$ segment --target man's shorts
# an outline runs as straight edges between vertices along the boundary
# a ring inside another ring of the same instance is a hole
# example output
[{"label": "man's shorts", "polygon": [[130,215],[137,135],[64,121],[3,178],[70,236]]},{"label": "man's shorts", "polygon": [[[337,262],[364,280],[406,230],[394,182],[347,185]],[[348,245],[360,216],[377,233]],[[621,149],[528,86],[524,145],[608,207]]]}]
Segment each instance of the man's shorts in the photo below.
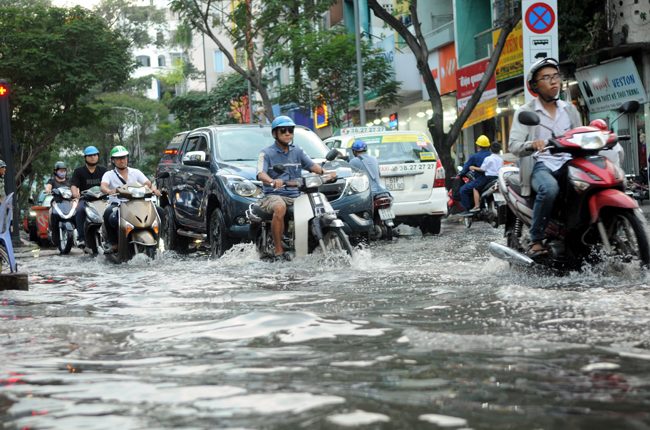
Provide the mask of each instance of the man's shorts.
[{"label": "man's shorts", "polygon": [[277,195],[272,194],[266,196],[260,201],[260,205],[261,209],[270,214],[272,214],[276,205],[283,202],[288,206],[293,205],[295,198]]}]

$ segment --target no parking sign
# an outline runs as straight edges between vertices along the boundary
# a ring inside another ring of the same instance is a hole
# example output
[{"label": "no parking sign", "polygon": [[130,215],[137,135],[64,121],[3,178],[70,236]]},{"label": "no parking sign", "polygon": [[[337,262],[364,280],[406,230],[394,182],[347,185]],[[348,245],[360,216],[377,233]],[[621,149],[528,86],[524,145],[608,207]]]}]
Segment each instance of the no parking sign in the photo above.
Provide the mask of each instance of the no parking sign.
[{"label": "no parking sign", "polygon": [[[559,60],[557,20],[557,0],[522,0],[523,39],[524,81],[528,70],[532,64],[542,58],[551,57]],[[525,91],[526,101],[530,101],[534,96],[529,91]],[[526,81],[523,86],[526,88]]]}]

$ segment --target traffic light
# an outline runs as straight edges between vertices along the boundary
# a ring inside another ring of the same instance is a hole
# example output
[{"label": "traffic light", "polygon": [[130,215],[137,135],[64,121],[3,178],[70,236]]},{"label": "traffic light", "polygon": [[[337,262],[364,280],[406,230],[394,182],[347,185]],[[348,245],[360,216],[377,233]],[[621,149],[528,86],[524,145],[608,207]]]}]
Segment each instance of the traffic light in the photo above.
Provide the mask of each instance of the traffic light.
[{"label": "traffic light", "polygon": [[1,98],[5,98],[9,96],[10,90],[9,84],[4,81],[0,81],[0,96]]}]

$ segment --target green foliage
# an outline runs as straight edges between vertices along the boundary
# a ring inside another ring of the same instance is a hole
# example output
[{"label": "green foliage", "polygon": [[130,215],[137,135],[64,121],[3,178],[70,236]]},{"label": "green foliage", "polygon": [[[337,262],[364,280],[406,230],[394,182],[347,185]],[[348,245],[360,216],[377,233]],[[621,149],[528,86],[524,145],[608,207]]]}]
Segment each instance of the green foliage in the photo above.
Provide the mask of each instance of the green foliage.
[{"label": "green foliage", "polygon": [[[348,112],[352,106],[358,106],[358,91],[356,65],[356,55],[354,35],[342,32],[330,31],[314,33],[304,40],[308,47],[306,62],[307,74],[318,90],[314,102],[317,103],[321,98],[329,105],[332,112]],[[382,54],[381,50],[372,49],[365,40],[362,44],[362,52],[364,79],[364,90],[378,95],[378,107],[389,106],[398,102],[398,96],[399,84],[393,79],[391,67]],[[340,126],[340,121],[335,115],[332,119],[336,126]]]},{"label": "green foliage", "polygon": [[224,124],[237,122],[231,113],[231,101],[238,99],[247,94],[247,85],[245,80],[238,74],[233,73],[219,78],[215,87],[208,93],[191,92],[186,95],[173,98],[169,104],[170,111],[175,115],[181,128],[185,130],[213,124]]},{"label": "green foliage", "polygon": [[[165,42],[164,38],[158,37],[163,33],[166,28],[165,9],[156,9],[154,5],[146,6],[138,6],[131,0],[103,0],[93,9],[99,16],[103,17],[111,28],[123,35],[126,39],[132,41],[134,47],[142,47],[153,44],[159,47],[164,46]],[[154,38],[148,33],[152,27],[158,35]]]},{"label": "green foliage", "polygon": [[[568,58],[574,61],[579,65],[584,65],[586,56],[605,46],[609,46],[606,13],[606,3],[601,0],[575,0],[571,2],[558,1],[558,20],[559,38],[560,58]],[[589,11],[589,13],[575,13],[576,10]]]},{"label": "green foliage", "polygon": [[0,75],[9,79],[13,88],[10,104],[12,108],[12,131],[14,144],[20,149],[15,157],[18,162],[17,173],[19,177],[29,173],[33,160],[48,149],[62,131],[89,124],[95,120],[95,113],[89,106],[95,92],[114,89],[126,82],[132,69],[132,63],[128,50],[129,42],[120,35],[110,30],[103,19],[90,11],[80,7],[69,9],[36,6],[19,8],[9,7],[0,9]]}]

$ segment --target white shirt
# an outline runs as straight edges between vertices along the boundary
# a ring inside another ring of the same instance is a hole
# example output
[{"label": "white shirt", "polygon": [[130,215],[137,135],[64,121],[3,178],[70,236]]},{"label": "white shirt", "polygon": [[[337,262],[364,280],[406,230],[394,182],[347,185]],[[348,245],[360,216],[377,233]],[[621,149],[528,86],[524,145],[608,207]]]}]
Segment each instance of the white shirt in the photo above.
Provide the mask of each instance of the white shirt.
[{"label": "white shirt", "polygon": [[498,171],[503,165],[503,159],[497,154],[492,153],[490,156],[486,157],[480,167],[480,169],[484,171],[486,176],[498,176]]},{"label": "white shirt", "polygon": [[[118,173],[116,169],[112,169],[107,171],[102,177],[101,182],[108,184],[109,188],[114,189],[119,187],[125,184],[121,179],[121,176],[118,177]],[[127,167],[128,171],[128,179],[125,185],[134,185],[138,183],[142,185],[149,180],[140,170],[131,167]]]},{"label": "white shirt", "polygon": [[[565,109],[566,103],[562,100],[556,100],[557,111],[554,119],[543,106],[539,99],[535,99],[535,110],[538,114],[540,118],[540,124],[544,126],[538,128],[538,138],[547,141],[553,137],[552,132],[545,127],[549,127],[556,136],[561,136],[567,131],[571,129],[571,120]],[[537,160],[542,162],[552,171],[556,171],[573,157],[568,153],[558,153],[552,154],[548,151],[534,153],[533,157]]]}]

